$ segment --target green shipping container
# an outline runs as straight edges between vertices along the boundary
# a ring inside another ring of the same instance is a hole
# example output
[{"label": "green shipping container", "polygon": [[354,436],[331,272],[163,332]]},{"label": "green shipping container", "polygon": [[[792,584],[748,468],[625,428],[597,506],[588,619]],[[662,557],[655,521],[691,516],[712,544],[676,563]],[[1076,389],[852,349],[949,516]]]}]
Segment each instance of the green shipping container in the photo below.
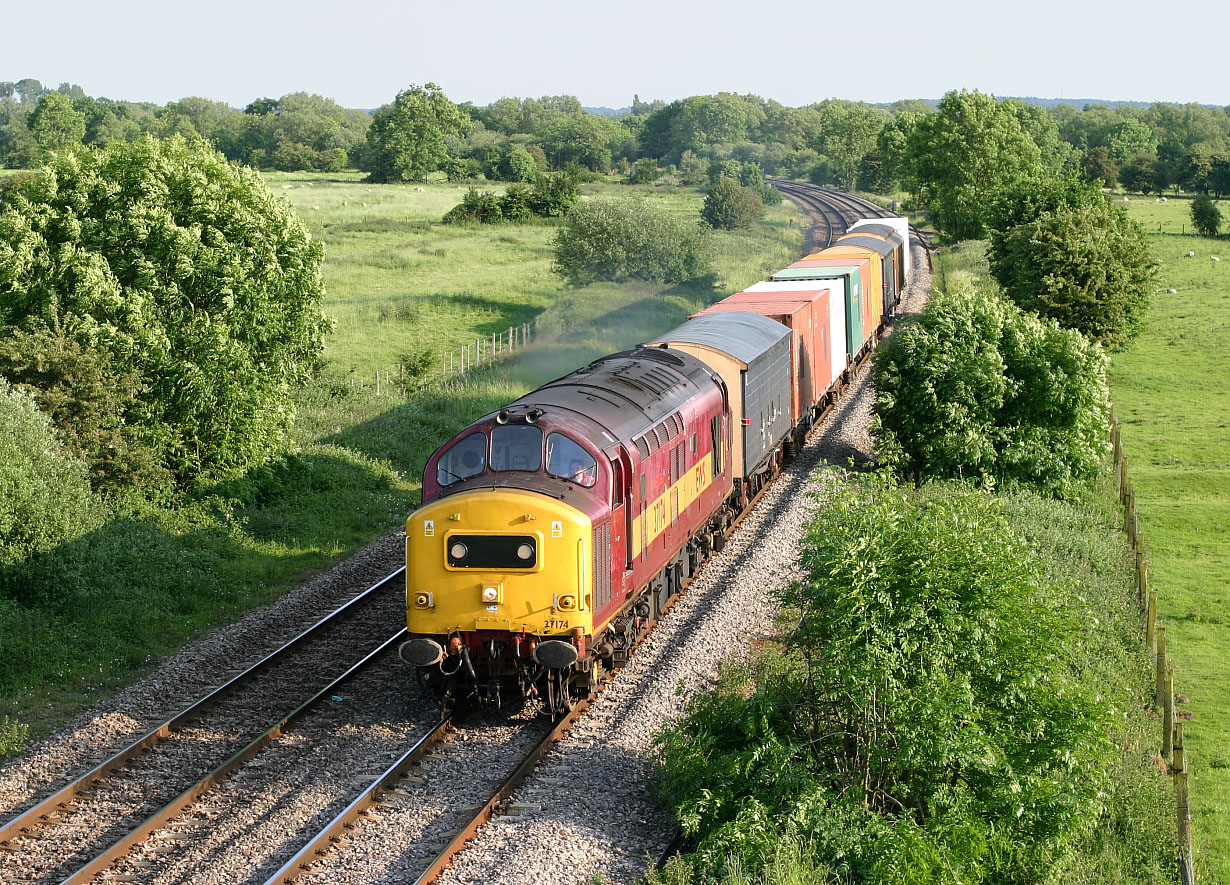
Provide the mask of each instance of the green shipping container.
[{"label": "green shipping container", "polygon": [[863,339],[863,291],[860,266],[839,263],[829,264],[807,259],[780,271],[771,276],[773,281],[797,281],[844,279],[845,327],[847,360],[852,360],[862,347]]}]

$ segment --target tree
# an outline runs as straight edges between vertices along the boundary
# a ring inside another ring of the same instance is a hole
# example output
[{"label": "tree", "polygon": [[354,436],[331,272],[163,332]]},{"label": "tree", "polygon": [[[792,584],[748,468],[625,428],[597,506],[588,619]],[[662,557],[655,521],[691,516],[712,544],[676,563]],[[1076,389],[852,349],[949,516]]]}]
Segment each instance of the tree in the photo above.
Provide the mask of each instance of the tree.
[{"label": "tree", "polygon": [[1141,154],[1133,157],[1123,164],[1120,170],[1119,181],[1126,190],[1147,194],[1155,189],[1155,183],[1157,167],[1157,159],[1155,155],[1149,154]]},{"label": "tree", "polygon": [[828,159],[830,170],[842,188],[852,190],[855,186],[860,168],[866,155],[876,147],[877,137],[884,125],[885,117],[881,112],[865,104],[842,101],[830,101],[820,110],[821,128],[821,138],[815,148]]},{"label": "tree", "polygon": [[1097,471],[1104,453],[1109,402],[1104,376],[1106,360],[1102,350],[1077,333],[1031,315],[993,293],[967,289],[935,294],[918,320],[888,340],[875,361],[877,448],[882,458],[915,477],[967,477],[1026,483],[1050,494],[1063,495]]},{"label": "tree", "polygon": [[273,195],[254,170],[234,166],[203,143],[174,138],[164,142],[148,137],[131,144],[114,144],[100,151],[58,154],[39,177],[18,187],[0,209],[0,340],[22,332],[63,337],[99,354],[116,376],[132,375],[139,388],[135,401],[124,409],[121,428],[137,431],[161,464],[187,486],[203,471],[250,464],[268,456],[291,421],[290,390],[308,378],[320,356],[328,320],[320,313],[322,249],[287,203]]},{"label": "tree", "polygon": [[720,176],[710,188],[701,213],[702,218],[714,228],[733,230],[750,228],[764,216],[764,203],[759,195],[753,190],[740,184],[731,178]]},{"label": "tree", "polygon": [[619,281],[634,279],[672,283],[702,278],[712,272],[708,240],[697,224],[672,212],[664,206],[644,199],[625,198],[621,199],[596,199],[580,204],[567,216],[554,241],[555,256],[554,271],[576,286],[602,280]]},{"label": "tree", "polygon": [[1190,210],[1193,226],[1200,235],[1208,237],[1213,237],[1218,235],[1222,219],[1221,211],[1213,201],[1206,196],[1201,195],[1192,200]]},{"label": "tree", "polygon": [[988,253],[991,271],[1008,297],[1022,308],[1058,322],[1112,348],[1122,347],[1140,328],[1147,310],[1149,289],[1157,268],[1141,228],[1120,209],[1103,201],[1064,205],[1038,214],[1036,218],[1006,229],[995,239]]},{"label": "tree", "polygon": [[26,122],[40,148],[46,153],[81,144],[86,132],[86,123],[85,116],[74,108],[72,99],[58,92],[51,92],[44,95],[40,100],[37,107],[27,116]]},{"label": "tree", "polygon": [[6,579],[9,566],[17,565],[36,555],[80,536],[99,523],[99,507],[91,498],[84,465],[63,448],[47,416],[39,412],[31,396],[12,387],[0,376],[0,596],[17,597],[27,602],[37,590],[24,580],[12,587]]},{"label": "tree", "polygon": [[985,211],[995,191],[1018,180],[1041,177],[1043,169],[1040,149],[1023,129],[1011,106],[1000,105],[994,97],[977,92],[954,92],[946,94],[940,102],[937,113],[919,118],[909,135],[907,154],[912,177],[918,182],[921,195],[932,211],[938,227],[954,239],[978,238],[985,235]]},{"label": "tree", "polygon": [[429,173],[438,170],[449,157],[448,139],[464,137],[471,127],[471,119],[446,97],[433,82],[421,87],[414,85],[399,93],[393,103],[377,110],[367,134],[368,151],[366,165],[371,182],[424,181]]},{"label": "tree", "polygon": [[509,146],[495,167],[500,180],[512,182],[528,182],[533,181],[537,174],[537,168],[534,159],[523,146],[514,144]]},{"label": "tree", "polygon": [[1098,147],[1089,150],[1081,160],[1081,170],[1085,180],[1092,182],[1100,180],[1107,187],[1113,188],[1117,186],[1119,179],[1119,168],[1117,163],[1111,158],[1106,148]]}]

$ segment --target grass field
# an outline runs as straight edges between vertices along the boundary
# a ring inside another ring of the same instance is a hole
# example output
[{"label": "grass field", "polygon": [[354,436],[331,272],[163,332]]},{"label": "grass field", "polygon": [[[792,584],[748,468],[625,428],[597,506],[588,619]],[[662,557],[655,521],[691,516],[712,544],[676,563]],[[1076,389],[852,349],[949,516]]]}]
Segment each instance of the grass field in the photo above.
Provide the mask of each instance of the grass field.
[{"label": "grass field", "polygon": [[[297,423],[286,454],[263,466],[205,484],[173,510],[134,500],[115,504],[105,525],[32,566],[29,578],[57,586],[54,603],[30,608],[0,598],[0,729],[6,715],[31,726],[31,737],[39,737],[200,633],[269,602],[286,589],[400,524],[417,500],[422,465],[433,449],[468,421],[597,355],[636,343],[666,329],[706,303],[796,259],[802,249],[802,227],[792,206],[774,207],[755,231],[718,235],[716,280],[684,286],[602,284],[579,289],[569,288],[550,273],[552,225],[545,223],[472,227],[443,226],[439,218],[462,197],[455,185],[372,186],[353,175],[268,175],[268,184],[292,203],[325,245],[326,310],[337,322],[326,344],[326,366],[317,383],[296,395]],[[544,333],[529,351],[461,378],[431,379],[428,387],[374,391],[375,369],[389,369],[421,352],[433,354],[534,318]],[[696,191],[646,188],[680,212],[697,212],[703,197]],[[586,196],[626,193],[631,189],[604,181],[583,186]]]},{"label": "grass field", "polygon": [[[1142,531],[1176,670],[1176,691],[1188,697],[1195,717],[1186,724],[1197,849],[1199,881],[1230,883],[1230,550],[1226,547],[1230,522],[1230,274],[1230,239],[1192,236],[1188,199],[1171,197],[1164,203],[1133,196],[1125,207],[1146,229],[1161,267],[1145,333],[1123,353],[1113,355],[1110,379],[1135,488]],[[1222,213],[1230,216],[1230,201],[1220,202]]]}]

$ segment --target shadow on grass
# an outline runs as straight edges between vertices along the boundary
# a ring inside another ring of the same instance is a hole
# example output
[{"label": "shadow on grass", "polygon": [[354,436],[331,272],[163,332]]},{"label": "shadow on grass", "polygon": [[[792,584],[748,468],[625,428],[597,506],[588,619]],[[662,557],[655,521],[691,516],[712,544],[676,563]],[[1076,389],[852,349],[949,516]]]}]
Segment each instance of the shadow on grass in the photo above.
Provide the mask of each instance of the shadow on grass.
[{"label": "shadow on grass", "polygon": [[99,689],[119,684],[159,656],[173,652],[192,637],[276,599],[290,585],[333,564],[334,560],[400,523],[411,506],[410,489],[387,467],[340,449],[317,447],[206,488],[172,512],[141,503],[126,509],[99,528],[29,561],[0,568],[0,704],[30,716],[34,697],[89,697]]}]

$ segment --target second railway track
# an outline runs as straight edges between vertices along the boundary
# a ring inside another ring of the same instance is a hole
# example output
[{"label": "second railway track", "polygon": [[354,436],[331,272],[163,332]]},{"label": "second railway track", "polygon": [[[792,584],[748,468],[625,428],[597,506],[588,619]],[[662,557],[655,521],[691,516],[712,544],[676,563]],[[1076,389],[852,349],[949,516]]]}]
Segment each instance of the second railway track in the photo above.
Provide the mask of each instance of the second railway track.
[{"label": "second railway track", "polygon": [[90,769],[57,787],[0,824],[0,846],[5,860],[6,882],[82,882],[91,880],[244,766],[292,722],[333,696],[331,683],[353,668],[346,680],[351,680],[374,659],[373,648],[393,642],[388,625],[398,622],[403,603],[403,581],[400,569],[218,688]]}]

